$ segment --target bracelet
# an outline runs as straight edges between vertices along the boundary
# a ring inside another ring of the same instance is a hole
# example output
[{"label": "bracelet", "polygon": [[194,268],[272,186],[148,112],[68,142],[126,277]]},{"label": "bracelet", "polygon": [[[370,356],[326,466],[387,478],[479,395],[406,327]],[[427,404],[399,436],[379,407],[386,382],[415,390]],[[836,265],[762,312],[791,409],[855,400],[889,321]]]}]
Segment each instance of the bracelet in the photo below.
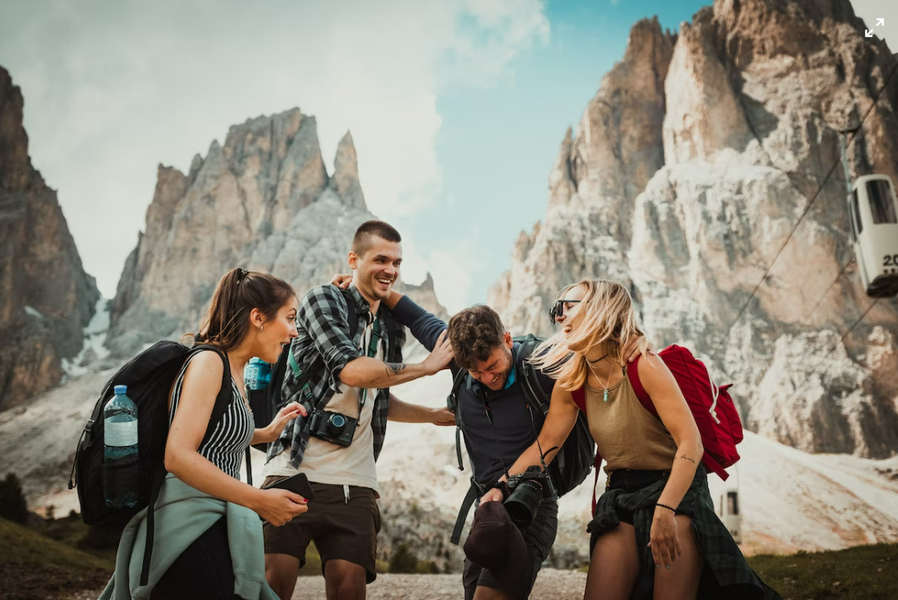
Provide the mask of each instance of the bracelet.
[{"label": "bracelet", "polygon": [[676,515],[677,509],[671,507],[660,503],[656,503],[657,508],[658,507],[661,507],[669,510],[675,513]]}]

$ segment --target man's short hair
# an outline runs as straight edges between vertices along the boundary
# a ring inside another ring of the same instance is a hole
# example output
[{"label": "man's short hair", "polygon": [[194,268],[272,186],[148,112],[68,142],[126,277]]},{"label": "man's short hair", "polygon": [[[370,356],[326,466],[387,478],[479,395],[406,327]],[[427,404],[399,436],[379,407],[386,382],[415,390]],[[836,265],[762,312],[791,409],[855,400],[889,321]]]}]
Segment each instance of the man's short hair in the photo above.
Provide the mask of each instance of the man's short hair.
[{"label": "man's short hair", "polygon": [[386,222],[378,220],[369,220],[360,225],[355,234],[352,243],[351,249],[357,256],[362,257],[370,249],[373,244],[373,238],[376,237],[391,242],[401,243],[401,237],[398,231]]},{"label": "man's short hair", "polygon": [[487,360],[498,346],[504,345],[506,331],[499,316],[493,309],[484,305],[478,305],[461,311],[451,318],[448,325],[448,335],[454,352],[456,363],[464,369],[472,370],[477,363]]}]

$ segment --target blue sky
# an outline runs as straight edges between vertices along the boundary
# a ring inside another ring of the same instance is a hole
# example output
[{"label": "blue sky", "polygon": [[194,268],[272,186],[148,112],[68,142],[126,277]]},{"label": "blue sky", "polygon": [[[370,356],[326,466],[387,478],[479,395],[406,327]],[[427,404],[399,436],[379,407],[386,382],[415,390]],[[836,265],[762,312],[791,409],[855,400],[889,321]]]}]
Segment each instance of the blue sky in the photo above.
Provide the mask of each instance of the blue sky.
[{"label": "blue sky", "polygon": [[490,86],[468,86],[447,90],[438,97],[437,106],[443,121],[437,141],[437,152],[445,180],[444,200],[403,222],[404,229],[422,233],[422,239],[434,239],[439,252],[458,257],[462,264],[457,275],[467,287],[466,303],[485,302],[488,289],[509,266],[513,245],[520,231],[530,232],[534,224],[543,217],[547,204],[548,175],[568,126],[576,127],[588,103],[598,90],[601,79],[623,56],[631,26],[640,19],[657,15],[661,26],[675,32],[683,20],[691,21],[692,15],[707,2],[689,0],[625,2],[614,3],[604,0],[589,2],[548,2],[545,13],[552,29],[548,40],[531,48],[512,63]]},{"label": "blue sky", "polygon": [[[486,291],[508,267],[517,233],[530,230],[545,213],[549,172],[567,127],[577,125],[602,76],[623,56],[630,28],[639,19],[657,15],[663,27],[675,30],[707,2],[688,0],[439,0],[244,1],[240,0],[123,0],[113,3],[102,0],[0,0],[0,61],[23,91],[31,158],[50,186],[55,188],[87,271],[94,275],[104,296],[112,297],[125,260],[143,226],[159,163],[187,170],[195,153],[205,155],[213,139],[223,141],[229,126],[260,115],[278,113],[297,106],[316,118],[323,156],[330,170],[338,141],[350,129],[357,148],[361,183],[371,211],[398,226],[405,240],[404,279],[417,284],[428,270],[434,275],[439,299],[452,311],[486,299]],[[888,21],[879,36],[898,28],[897,8],[881,9],[883,0],[853,0],[856,11],[870,23],[884,11]]]}]

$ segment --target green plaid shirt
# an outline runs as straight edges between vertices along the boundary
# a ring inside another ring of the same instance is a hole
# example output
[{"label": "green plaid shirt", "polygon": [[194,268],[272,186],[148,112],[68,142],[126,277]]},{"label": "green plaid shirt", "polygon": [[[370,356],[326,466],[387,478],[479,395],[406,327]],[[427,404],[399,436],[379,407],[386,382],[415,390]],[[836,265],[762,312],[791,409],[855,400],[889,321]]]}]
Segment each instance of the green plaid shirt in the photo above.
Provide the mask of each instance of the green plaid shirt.
[{"label": "green plaid shirt", "polygon": [[[700,467],[676,512],[692,518],[692,528],[699,548],[715,578],[703,578],[698,598],[728,598],[732,597],[782,600],[780,595],[764,583],[750,567],[727,529],[715,513],[704,469]],[[619,526],[620,520],[618,510],[632,512],[639,558],[639,576],[630,600],[652,600],[655,568],[651,549],[648,545],[655,506],[668,480],[664,478],[639,490],[629,493],[622,489],[606,489],[597,503],[594,517],[586,529],[591,535],[590,549],[599,536]]]}]

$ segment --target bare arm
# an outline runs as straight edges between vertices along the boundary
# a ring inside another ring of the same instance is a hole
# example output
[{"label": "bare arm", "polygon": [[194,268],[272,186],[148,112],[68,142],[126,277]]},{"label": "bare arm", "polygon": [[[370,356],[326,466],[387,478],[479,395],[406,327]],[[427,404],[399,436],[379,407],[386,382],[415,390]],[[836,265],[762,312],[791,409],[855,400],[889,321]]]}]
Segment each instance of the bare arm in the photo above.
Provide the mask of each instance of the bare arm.
[{"label": "bare arm", "polygon": [[414,364],[398,363],[387,363],[368,357],[359,357],[347,363],[340,373],[340,382],[350,386],[369,389],[377,389],[389,387],[417,379],[421,377],[434,374],[447,367],[453,358],[451,345],[444,330],[437,341],[436,346],[429,356],[421,363]]},{"label": "bare arm", "polygon": [[644,356],[638,365],[639,377],[646,391],[651,398],[661,420],[671,434],[678,448],[668,481],[658,502],[674,507],[678,506],[691,484],[703,454],[703,449],[700,435],[691,412],[679,387],[669,370],[660,358],[654,355]]},{"label": "bare arm", "polygon": [[571,392],[563,389],[558,385],[554,385],[549,410],[538,437],[538,445],[535,441],[515,462],[509,470],[512,475],[522,473],[531,465],[540,465],[540,447],[545,451],[554,448],[544,459],[547,465],[553,460],[575,425],[579,410],[574,402]]},{"label": "bare arm", "polygon": [[646,391],[651,398],[661,420],[672,436],[677,449],[668,480],[659,498],[654,512],[650,537],[650,544],[655,564],[669,566],[680,553],[680,548],[674,509],[678,508],[692,482],[703,454],[700,434],[690,410],[676,381],[670,371],[659,357],[651,355],[643,358],[638,364],[639,377]]},{"label": "bare arm", "polygon": [[446,408],[431,408],[405,402],[390,393],[388,420],[397,422],[414,423],[429,423],[440,426],[455,426],[455,421],[454,414]]},{"label": "bare arm", "polygon": [[198,452],[222,383],[224,368],[221,358],[214,352],[202,352],[192,360],[185,374],[179,404],[168,435],[164,460],[166,469],[186,484],[214,497],[250,508],[277,526],[308,509],[299,495],[283,490],[260,490],[229,476]]}]

